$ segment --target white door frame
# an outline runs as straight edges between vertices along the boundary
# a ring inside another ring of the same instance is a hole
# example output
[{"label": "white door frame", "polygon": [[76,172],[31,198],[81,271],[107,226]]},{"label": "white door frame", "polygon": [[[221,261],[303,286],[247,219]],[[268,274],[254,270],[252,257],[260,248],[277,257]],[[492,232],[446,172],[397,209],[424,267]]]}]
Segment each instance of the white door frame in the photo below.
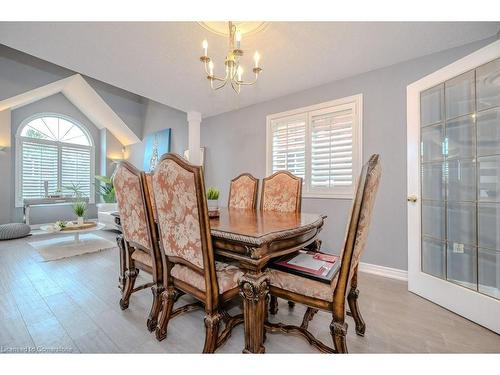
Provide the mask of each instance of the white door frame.
[{"label": "white door frame", "polygon": [[420,186],[420,93],[425,90],[483,64],[500,57],[500,39],[485,47],[407,86],[407,189],[408,197],[415,196],[418,202],[408,202],[408,290],[413,292],[458,314],[500,334],[500,301],[452,283],[421,272],[421,231],[420,224],[421,216],[420,201],[421,197]]}]

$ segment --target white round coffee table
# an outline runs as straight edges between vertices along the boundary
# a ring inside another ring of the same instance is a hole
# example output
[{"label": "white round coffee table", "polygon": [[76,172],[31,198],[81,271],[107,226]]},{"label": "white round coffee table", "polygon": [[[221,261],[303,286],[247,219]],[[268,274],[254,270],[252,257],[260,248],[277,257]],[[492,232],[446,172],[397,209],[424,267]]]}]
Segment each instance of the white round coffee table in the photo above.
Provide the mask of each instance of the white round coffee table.
[{"label": "white round coffee table", "polygon": [[58,230],[60,231],[53,230],[53,225],[43,225],[39,228],[43,231],[47,233],[52,234],[74,235],[74,242],[75,244],[80,242],[80,234],[83,233],[101,230],[105,227],[105,224],[101,223],[98,222],[96,226],[91,227],[82,229],[70,229],[68,228],[64,230]]}]

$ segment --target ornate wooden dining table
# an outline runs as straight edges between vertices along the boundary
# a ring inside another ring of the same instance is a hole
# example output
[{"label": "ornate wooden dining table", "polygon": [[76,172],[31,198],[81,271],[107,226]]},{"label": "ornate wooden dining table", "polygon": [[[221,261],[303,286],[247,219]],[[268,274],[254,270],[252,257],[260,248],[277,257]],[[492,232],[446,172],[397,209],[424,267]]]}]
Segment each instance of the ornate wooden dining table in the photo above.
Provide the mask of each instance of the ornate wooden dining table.
[{"label": "ornate wooden dining table", "polygon": [[267,267],[271,259],[280,256],[296,251],[306,246],[314,244],[323,225],[326,216],[316,214],[300,213],[283,213],[267,211],[220,208],[220,217],[210,220],[213,247],[217,257],[225,258],[237,263],[244,274],[239,281],[240,294],[243,298],[245,341],[244,353],[264,353],[264,325],[267,310],[266,301],[269,290],[269,278]]}]

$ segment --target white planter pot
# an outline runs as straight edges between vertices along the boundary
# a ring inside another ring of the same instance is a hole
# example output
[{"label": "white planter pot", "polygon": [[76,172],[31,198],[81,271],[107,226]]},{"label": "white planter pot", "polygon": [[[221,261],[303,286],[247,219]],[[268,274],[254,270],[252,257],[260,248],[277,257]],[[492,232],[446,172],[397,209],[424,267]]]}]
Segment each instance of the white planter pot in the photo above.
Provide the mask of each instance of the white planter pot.
[{"label": "white planter pot", "polygon": [[83,225],[84,223],[84,218],[82,217],[77,217],[77,224],[79,225]]},{"label": "white planter pot", "polygon": [[218,209],[218,200],[219,199],[215,200],[208,199],[207,201],[208,205],[208,209],[210,210],[214,210]]}]

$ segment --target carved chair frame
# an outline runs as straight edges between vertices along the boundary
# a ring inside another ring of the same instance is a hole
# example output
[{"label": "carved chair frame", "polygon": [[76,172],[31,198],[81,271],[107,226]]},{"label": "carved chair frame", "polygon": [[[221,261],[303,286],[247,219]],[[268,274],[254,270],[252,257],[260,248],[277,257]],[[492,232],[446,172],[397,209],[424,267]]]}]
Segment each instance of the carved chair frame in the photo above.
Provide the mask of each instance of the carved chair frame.
[{"label": "carved chair frame", "polygon": [[[232,317],[223,309],[223,304],[238,296],[239,291],[237,287],[227,291],[221,295],[219,291],[215,263],[215,255],[213,251],[203,173],[203,168],[191,164],[177,154],[169,153],[162,156],[154,174],[165,160],[171,160],[185,170],[193,174],[197,199],[197,208],[200,227],[203,262],[203,269],[183,258],[166,254],[164,244],[160,241],[160,260],[163,266],[164,291],[162,295],[162,309],[156,329],[156,338],[161,341],[166,338],[168,322],[172,318],[184,312],[190,311],[199,307],[204,307],[206,315],[205,319],[206,335],[203,353],[212,353],[229,338],[232,328],[243,321],[242,314]],[[203,276],[205,281],[205,288],[204,292],[187,283],[173,277],[170,272],[175,264],[181,264]],[[190,294],[199,301],[195,303],[183,306],[174,310],[173,306],[179,296],[179,292]],[[221,322],[225,323],[224,330],[219,335],[219,327]],[[160,239],[162,230],[161,225],[158,225]]]},{"label": "carved chair frame", "polygon": [[[369,173],[379,165],[379,155],[375,153],[363,167],[358,184],[349,224],[348,231],[343,250],[340,269],[336,286],[333,292],[333,298],[332,302],[314,298],[279,288],[270,285],[270,295],[307,305],[307,309],[300,327],[278,323],[265,322],[266,330],[270,332],[293,333],[301,335],[312,345],[322,352],[333,353],[347,353],[346,337],[347,331],[347,324],[345,320],[346,310],[345,305],[346,295],[350,311],[346,313],[354,318],[356,325],[356,334],[364,336],[366,326],[361,315],[357,301],[359,293],[357,286],[357,279],[358,265],[351,270],[351,265],[356,243],[362,210],[364,206],[365,192]],[[329,347],[314,337],[307,329],[310,321],[319,309],[332,312],[332,320],[330,327],[334,348]],[[349,293],[346,293],[349,287]]]},{"label": "carved chair frame", "polygon": [[[160,296],[163,290],[163,276],[162,265],[160,260],[160,253],[157,227],[153,217],[152,202],[150,201],[149,188],[146,179],[145,173],[140,171],[127,161],[120,161],[117,166],[113,174],[112,180],[120,168],[126,168],[130,173],[139,178],[140,184],[141,197],[143,202],[151,249],[148,249],[132,240],[126,238],[124,233],[117,237],[118,246],[120,250],[121,278],[120,282],[122,293],[122,297],[120,300],[120,306],[123,311],[128,308],[131,294],[146,288],[151,287],[153,295],[153,300],[147,323],[148,330],[152,331],[156,328],[158,315],[161,307]],[[153,282],[144,284],[136,287],[135,282],[140,269],[152,275]],[[132,254],[136,251],[142,251],[150,255],[152,262],[152,267],[136,259],[132,259]],[[121,220],[127,220],[123,216]]]}]

